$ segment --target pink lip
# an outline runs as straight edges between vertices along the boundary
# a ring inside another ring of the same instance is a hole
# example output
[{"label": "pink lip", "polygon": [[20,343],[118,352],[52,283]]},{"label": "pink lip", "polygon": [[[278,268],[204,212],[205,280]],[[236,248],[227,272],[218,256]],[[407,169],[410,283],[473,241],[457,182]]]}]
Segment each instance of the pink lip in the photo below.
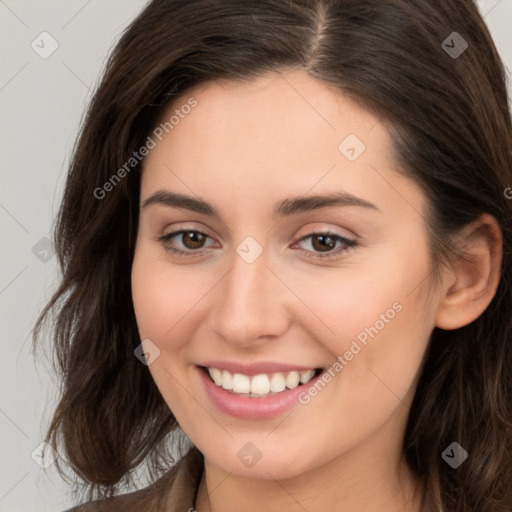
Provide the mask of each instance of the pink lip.
[{"label": "pink lip", "polygon": [[[268,397],[254,398],[239,396],[223,389],[212,382],[205,369],[198,366],[197,369],[199,376],[203,383],[206,393],[211,401],[221,412],[237,418],[251,420],[263,420],[276,417],[288,410],[298,403],[298,398],[301,393],[306,392],[310,386],[314,384],[321,374],[313,378],[305,385],[300,385],[294,389],[284,391]],[[266,373],[263,370],[258,373]],[[218,366],[211,366],[218,368]]]},{"label": "pink lip", "polygon": [[233,374],[234,373],[240,373],[249,376],[279,372],[306,371],[310,369],[316,369],[320,367],[293,365],[286,363],[270,362],[248,363],[243,363],[213,360],[201,363],[197,366],[202,366],[210,368],[216,368],[220,370],[226,370]]}]

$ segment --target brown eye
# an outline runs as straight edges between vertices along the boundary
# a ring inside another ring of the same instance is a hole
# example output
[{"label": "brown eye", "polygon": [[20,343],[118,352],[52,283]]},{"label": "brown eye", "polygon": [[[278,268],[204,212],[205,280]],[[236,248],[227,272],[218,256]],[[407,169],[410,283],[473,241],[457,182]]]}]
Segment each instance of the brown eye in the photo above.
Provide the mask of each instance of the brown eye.
[{"label": "brown eye", "polygon": [[312,240],[312,245],[314,249],[323,252],[329,251],[335,248],[337,240],[334,236],[327,234],[316,234],[311,236]]},{"label": "brown eye", "polygon": [[315,232],[301,238],[298,242],[293,245],[300,246],[308,241],[309,249],[301,249],[309,256],[307,257],[322,259],[339,257],[343,253],[352,248],[355,248],[359,243],[355,240],[349,239],[343,236],[337,234],[326,232]]},{"label": "brown eye", "polygon": [[206,238],[205,234],[195,231],[187,231],[182,233],[182,242],[186,248],[193,249],[197,249],[202,247]]},{"label": "brown eye", "polygon": [[207,234],[194,230],[179,230],[163,236],[160,239],[164,249],[177,255],[182,256],[193,256],[205,253],[200,249],[207,248],[205,242],[210,238]]}]

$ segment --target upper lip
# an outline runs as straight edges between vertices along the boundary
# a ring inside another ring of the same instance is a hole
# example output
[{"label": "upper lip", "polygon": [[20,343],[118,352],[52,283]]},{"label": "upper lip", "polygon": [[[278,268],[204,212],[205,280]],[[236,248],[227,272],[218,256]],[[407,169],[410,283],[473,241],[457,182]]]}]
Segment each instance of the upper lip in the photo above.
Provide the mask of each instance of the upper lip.
[{"label": "upper lip", "polygon": [[211,368],[216,368],[220,370],[226,370],[233,374],[238,373],[250,376],[261,374],[282,372],[301,371],[306,371],[312,369],[317,370],[321,367],[310,365],[306,366],[298,364],[297,365],[281,362],[258,362],[250,363],[246,362],[226,361],[213,360],[211,361],[205,361],[197,366],[201,366]]}]

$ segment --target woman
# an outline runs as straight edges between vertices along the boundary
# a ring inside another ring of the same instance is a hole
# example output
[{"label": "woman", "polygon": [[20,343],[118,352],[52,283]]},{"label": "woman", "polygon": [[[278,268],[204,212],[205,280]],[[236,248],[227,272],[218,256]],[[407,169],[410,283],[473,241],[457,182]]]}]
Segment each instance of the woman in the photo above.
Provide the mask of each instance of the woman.
[{"label": "woman", "polygon": [[[473,1],[348,0],[180,1],[153,0],[146,7],[118,42],[88,111],[71,164],[55,236],[64,278],[38,323],[39,328],[54,308],[55,349],[64,389],[47,436],[93,499],[75,510],[319,511],[506,511],[512,507],[511,233],[512,133],[503,65]],[[134,471],[146,464],[152,481],[144,489],[133,491]],[[191,443],[179,450],[181,431]]]}]

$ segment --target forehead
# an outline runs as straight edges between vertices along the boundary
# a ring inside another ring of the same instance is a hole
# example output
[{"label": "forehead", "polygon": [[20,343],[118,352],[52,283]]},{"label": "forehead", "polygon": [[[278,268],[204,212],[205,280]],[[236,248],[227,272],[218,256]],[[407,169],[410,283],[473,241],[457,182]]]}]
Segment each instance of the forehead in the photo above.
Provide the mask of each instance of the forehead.
[{"label": "forehead", "polygon": [[[405,179],[395,171],[397,167],[389,134],[379,119],[333,87],[300,71],[283,73],[271,73],[248,82],[214,82],[195,87],[174,101],[162,115],[161,122],[165,123],[174,115],[175,123],[149,153],[144,163],[142,186],[142,196],[159,188],[169,188],[206,197],[214,195],[222,201],[238,201],[256,207],[266,200],[276,200],[283,196],[341,190],[361,196],[364,191],[368,200],[376,202],[377,196],[385,191],[389,194],[389,179],[400,180]],[[197,102],[193,109],[183,108],[192,99]]]},{"label": "forehead", "polygon": [[[192,132],[201,134],[201,143],[206,146],[211,141],[224,142],[223,147],[230,145],[232,150],[241,151],[245,155],[255,155],[261,144],[265,145],[267,155],[271,150],[274,156],[281,150],[289,158],[294,154],[301,153],[314,143],[317,147],[322,140],[322,149],[329,148],[337,155],[340,136],[352,133],[358,134],[366,144],[387,152],[389,142],[387,133],[382,126],[378,127],[379,119],[347,97],[343,92],[326,83],[313,78],[303,71],[292,71],[285,73],[269,73],[250,81],[236,82],[220,81],[199,85],[172,102],[160,119],[163,123],[185,107],[188,100],[193,97],[197,102],[197,106],[179,121],[180,127],[174,125],[168,139],[183,139]],[[290,153],[289,149],[296,149],[295,153]]]}]

